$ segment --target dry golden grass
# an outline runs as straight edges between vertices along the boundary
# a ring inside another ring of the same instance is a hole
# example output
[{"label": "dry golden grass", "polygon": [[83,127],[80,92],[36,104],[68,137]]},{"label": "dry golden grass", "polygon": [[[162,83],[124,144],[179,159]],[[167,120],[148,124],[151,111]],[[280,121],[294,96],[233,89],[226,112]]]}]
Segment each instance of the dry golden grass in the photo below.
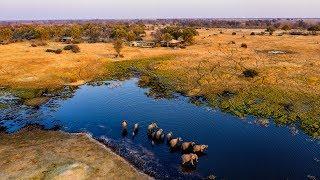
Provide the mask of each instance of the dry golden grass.
[{"label": "dry golden grass", "polygon": [[[242,86],[253,82],[239,77],[244,69],[256,69],[262,77],[258,80],[265,85],[270,85],[285,89],[289,88],[300,91],[313,93],[320,92],[320,61],[320,36],[290,36],[286,35],[282,36],[250,36],[251,31],[259,32],[263,30],[221,30],[225,33],[220,35],[220,30],[200,30],[200,35],[196,39],[196,44],[182,51],[184,56],[177,57],[175,61],[168,61],[157,67],[161,70],[178,70],[185,71],[185,76],[190,76],[191,80],[200,75],[198,69],[207,70],[212,69],[212,73],[204,72],[202,80],[204,84],[216,85],[224,89],[231,85],[234,89],[238,85]],[[271,50],[278,50],[292,52],[287,54],[271,54],[266,52]],[[248,48],[242,48],[239,46],[243,43],[247,44]],[[230,35],[233,31],[237,32],[237,35]],[[233,41],[237,44],[229,44],[230,41]]]},{"label": "dry golden grass", "polygon": [[[58,48],[62,49],[65,45],[58,43],[49,43],[49,45],[44,47],[30,47],[30,43],[26,42],[0,46],[0,85],[18,88],[35,88],[58,87],[66,84],[77,85],[92,80],[92,79],[105,73],[105,64],[108,62],[120,60],[118,59],[112,59],[114,56],[114,51],[111,44],[81,44],[79,45],[81,52],[76,54],[68,51],[65,51],[61,54],[48,53],[44,51],[48,48],[56,49]],[[150,50],[146,51],[142,49],[130,48],[124,48],[123,53],[128,58],[134,58],[146,56],[160,55],[167,52],[167,50]]]},{"label": "dry golden grass", "polygon": [[[199,30],[200,35],[196,37],[195,45],[182,49],[177,50],[165,48],[144,49],[140,48],[125,47],[122,53],[126,58],[120,59],[114,59],[114,52],[112,44],[80,44],[81,53],[76,54],[66,51],[59,55],[45,52],[46,48],[63,48],[64,45],[59,43],[51,43],[46,47],[40,47],[32,48],[28,42],[11,44],[0,47],[0,86],[41,88],[46,87],[59,87],[66,84],[76,85],[84,83],[104,74],[106,72],[105,65],[106,63],[115,61],[167,55],[168,54],[175,54],[177,58],[173,61],[168,61],[163,63],[158,66],[158,70],[182,70],[188,76],[193,77],[199,74],[196,70],[199,66],[209,69],[215,68],[214,72],[218,77],[212,78],[212,73],[203,77],[203,83],[208,84],[215,82],[223,83],[226,86],[236,86],[239,84],[248,83],[247,81],[239,78],[242,69],[247,68],[257,69],[263,76],[261,80],[263,83],[275,85],[281,88],[289,87],[295,90],[313,92],[319,92],[320,74],[319,70],[320,66],[320,36],[290,36],[286,35],[282,36],[250,36],[250,32],[259,32],[263,30],[248,30],[209,29],[211,30]],[[277,55],[269,54],[263,51],[273,50],[290,51],[290,54]],[[248,49],[240,48],[241,43],[247,43]],[[232,32],[237,32],[237,35],[231,35]],[[236,44],[228,44],[233,40]],[[220,35],[220,30],[224,33]],[[228,58],[232,53],[232,58]]]}]

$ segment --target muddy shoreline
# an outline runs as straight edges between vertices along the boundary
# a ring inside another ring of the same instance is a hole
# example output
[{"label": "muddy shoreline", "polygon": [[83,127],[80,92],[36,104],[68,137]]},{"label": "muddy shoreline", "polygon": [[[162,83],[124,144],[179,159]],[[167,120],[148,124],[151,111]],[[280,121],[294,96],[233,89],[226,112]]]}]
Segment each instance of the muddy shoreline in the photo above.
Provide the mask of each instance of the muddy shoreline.
[{"label": "muddy shoreline", "polygon": [[0,176],[6,178],[41,178],[45,179],[50,178],[103,178],[107,177],[121,179],[153,179],[153,178],[139,171],[125,159],[118,155],[105,145],[100,143],[87,133],[69,133],[61,131],[48,130],[36,125],[29,125],[17,132],[12,134],[5,133],[3,128],[0,133],[1,142],[0,143]]}]

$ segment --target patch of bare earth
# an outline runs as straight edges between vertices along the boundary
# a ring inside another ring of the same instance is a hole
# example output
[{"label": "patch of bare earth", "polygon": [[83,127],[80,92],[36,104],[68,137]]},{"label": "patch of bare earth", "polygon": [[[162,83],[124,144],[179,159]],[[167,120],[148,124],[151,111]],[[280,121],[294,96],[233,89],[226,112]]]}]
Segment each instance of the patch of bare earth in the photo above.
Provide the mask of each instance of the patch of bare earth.
[{"label": "patch of bare earth", "polygon": [[46,131],[33,127],[28,127],[12,135],[0,133],[0,179],[74,179],[72,180],[84,179],[152,179],[146,175],[139,172],[125,161],[125,160],[112,152],[85,134],[69,134],[56,131]]}]

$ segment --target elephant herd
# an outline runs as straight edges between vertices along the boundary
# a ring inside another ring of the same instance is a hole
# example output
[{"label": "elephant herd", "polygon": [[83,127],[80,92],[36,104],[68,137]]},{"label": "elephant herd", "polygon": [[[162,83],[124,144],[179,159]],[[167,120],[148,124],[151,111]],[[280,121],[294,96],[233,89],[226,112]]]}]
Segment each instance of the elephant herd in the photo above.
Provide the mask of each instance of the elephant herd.
[{"label": "elephant herd", "polygon": [[[190,165],[194,166],[196,161],[197,163],[198,161],[198,155],[204,153],[208,147],[208,145],[201,145],[197,144],[194,142],[185,142],[179,137],[174,137],[172,132],[170,132],[165,135],[163,129],[159,128],[157,124],[154,122],[150,124],[149,124],[147,128],[147,132],[148,136],[152,139],[152,142],[162,142],[166,139],[167,142],[171,150],[180,150],[184,153],[181,157],[182,161],[182,165]],[[127,121],[123,120],[121,124],[123,132],[127,133],[128,125]],[[134,136],[137,132],[139,128],[139,124],[135,123],[133,127],[133,134]]]}]

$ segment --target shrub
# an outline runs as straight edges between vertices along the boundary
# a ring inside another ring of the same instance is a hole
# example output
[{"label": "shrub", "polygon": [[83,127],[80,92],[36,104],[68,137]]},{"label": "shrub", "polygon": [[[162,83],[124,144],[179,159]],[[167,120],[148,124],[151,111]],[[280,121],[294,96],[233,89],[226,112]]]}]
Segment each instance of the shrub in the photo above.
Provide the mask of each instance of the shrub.
[{"label": "shrub", "polygon": [[255,32],[251,32],[250,36],[251,35],[254,36],[255,34]]},{"label": "shrub", "polygon": [[281,29],[285,31],[291,30],[291,27],[288,25],[284,25]]},{"label": "shrub", "polygon": [[61,54],[62,52],[62,50],[60,49],[58,49],[53,52],[56,54]]},{"label": "shrub", "polygon": [[247,44],[243,43],[241,45],[242,48],[247,48],[248,47]]},{"label": "shrub", "polygon": [[50,49],[46,49],[46,52],[54,52],[56,50]]},{"label": "shrub", "polygon": [[236,35],[238,33],[234,32],[233,31],[232,35]]},{"label": "shrub", "polygon": [[55,49],[57,50],[51,49],[47,49],[46,52],[54,53],[57,54],[61,54],[62,52],[62,50],[60,49]]},{"label": "shrub", "polygon": [[236,44],[236,42],[235,41],[231,41],[227,44]]},{"label": "shrub", "polygon": [[37,47],[37,46],[34,42],[33,44],[32,42],[31,47]]},{"label": "shrub", "polygon": [[320,25],[315,25],[310,27],[309,26],[308,31],[320,31]]},{"label": "shrub", "polygon": [[270,35],[274,35],[273,34],[276,30],[274,27],[270,26],[268,28],[267,26],[266,32],[269,32]]},{"label": "shrub", "polygon": [[68,45],[63,48],[65,50],[70,50],[75,53],[79,53],[80,51],[80,50],[79,46],[72,44],[70,45]]},{"label": "shrub", "polygon": [[253,78],[257,76],[258,76],[258,72],[255,70],[251,69],[248,69],[244,70],[242,74],[245,76],[243,77],[249,78]]}]

